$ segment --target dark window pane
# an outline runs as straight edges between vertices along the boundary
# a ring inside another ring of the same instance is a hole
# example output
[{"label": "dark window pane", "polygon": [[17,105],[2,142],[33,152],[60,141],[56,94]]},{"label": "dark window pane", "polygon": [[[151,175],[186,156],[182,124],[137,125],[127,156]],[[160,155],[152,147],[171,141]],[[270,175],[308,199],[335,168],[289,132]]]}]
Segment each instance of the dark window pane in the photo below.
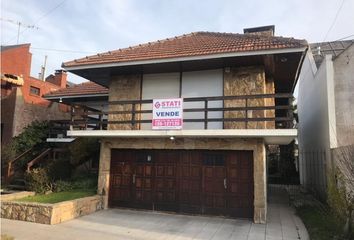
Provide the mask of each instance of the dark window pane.
[{"label": "dark window pane", "polygon": [[40,89],[32,86],[30,86],[30,94],[40,96]]},{"label": "dark window pane", "polygon": [[224,155],[222,154],[208,153],[203,155],[203,165],[212,166],[224,166],[225,164]]}]

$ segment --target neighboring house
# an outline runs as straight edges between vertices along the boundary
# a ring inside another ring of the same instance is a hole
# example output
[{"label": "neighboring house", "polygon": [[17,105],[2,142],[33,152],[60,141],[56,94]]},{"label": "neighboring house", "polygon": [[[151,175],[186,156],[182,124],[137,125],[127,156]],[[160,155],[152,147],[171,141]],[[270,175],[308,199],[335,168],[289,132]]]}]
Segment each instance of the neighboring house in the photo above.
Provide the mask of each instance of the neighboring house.
[{"label": "neighboring house", "polygon": [[108,88],[100,85],[93,82],[83,82],[85,83],[78,84],[65,88],[55,91],[48,93],[43,97],[46,99],[55,102],[62,102],[63,104],[70,105],[81,106],[90,108],[94,108],[100,109],[101,106],[106,106],[108,102]]},{"label": "neighboring house", "polygon": [[[98,193],[103,195],[105,207],[129,207],[202,214],[211,214],[247,218],[251,218],[257,223],[265,223],[267,216],[266,153],[268,144],[289,144],[297,135],[297,130],[293,128],[292,107],[292,94],[308,43],[303,40],[273,36],[274,26],[246,29],[244,34],[197,32],[87,57],[64,63],[62,68],[108,88],[108,103],[101,105],[107,97],[106,91],[99,104],[92,106],[92,100],[99,96],[89,93],[79,100],[69,93],[61,94],[60,92],[48,94],[45,98],[75,105],[75,101],[81,104],[86,100],[91,107],[85,113],[73,114],[71,130],[67,132],[69,137],[101,137],[101,146],[98,188]],[[179,130],[152,130],[152,99],[169,99],[171,98],[183,98],[183,128]]]},{"label": "neighboring house", "polygon": [[300,176],[301,183],[308,188],[319,194],[319,196],[325,199],[326,194],[328,171],[334,169],[333,160],[333,150],[340,147],[354,145],[354,58],[354,40],[327,42],[310,44],[311,50],[307,52],[299,79],[299,91],[298,104],[299,126]]},{"label": "neighboring house", "polygon": [[68,118],[68,107],[64,105],[51,102],[41,97],[47,93],[67,86],[67,75],[65,70],[57,70],[54,75],[51,75],[43,81],[39,79],[30,76],[32,54],[29,52],[30,44],[20,44],[22,45],[1,46],[1,137],[2,145],[9,143],[11,139],[21,133],[24,127],[25,127],[35,120],[43,121],[44,120],[63,119]]}]

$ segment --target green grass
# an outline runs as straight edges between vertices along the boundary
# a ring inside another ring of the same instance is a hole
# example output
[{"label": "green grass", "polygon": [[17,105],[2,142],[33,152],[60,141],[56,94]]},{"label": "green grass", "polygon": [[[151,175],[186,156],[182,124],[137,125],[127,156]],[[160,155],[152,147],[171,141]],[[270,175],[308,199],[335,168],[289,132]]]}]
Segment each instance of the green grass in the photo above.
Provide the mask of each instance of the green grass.
[{"label": "green grass", "polygon": [[48,203],[55,203],[86,197],[91,196],[96,194],[96,190],[90,190],[76,189],[78,190],[60,192],[47,194],[48,195],[39,195],[31,196],[16,200],[16,201],[27,202]]},{"label": "green grass", "polygon": [[314,207],[305,206],[297,209],[297,213],[300,217],[304,223],[308,231],[311,240],[329,240],[338,239],[336,240],[343,239],[351,239],[342,237],[342,230],[344,225],[332,214],[328,212],[324,212],[318,208]]}]

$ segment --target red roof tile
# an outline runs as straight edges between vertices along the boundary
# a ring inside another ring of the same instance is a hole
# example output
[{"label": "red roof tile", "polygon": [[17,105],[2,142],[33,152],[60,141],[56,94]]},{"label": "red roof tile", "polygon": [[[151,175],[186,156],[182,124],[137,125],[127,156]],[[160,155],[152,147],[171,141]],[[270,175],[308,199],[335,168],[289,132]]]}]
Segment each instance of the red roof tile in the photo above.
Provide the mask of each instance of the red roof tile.
[{"label": "red roof tile", "polygon": [[222,53],[243,52],[280,49],[299,48],[307,46],[307,42],[304,40],[300,40],[292,38],[276,37],[247,34],[219,33],[209,32],[196,32],[189,34],[157,41],[117,50],[86,57],[63,63],[63,67],[70,67],[97,64],[131,62],[143,60],[162,59],[181,57],[186,57],[208,55]]},{"label": "red roof tile", "polygon": [[71,87],[59,89],[59,90],[51,92],[45,95],[44,97],[51,97],[70,96],[90,95],[108,94],[108,89],[104,87],[93,82],[83,82],[85,83],[78,84]]}]

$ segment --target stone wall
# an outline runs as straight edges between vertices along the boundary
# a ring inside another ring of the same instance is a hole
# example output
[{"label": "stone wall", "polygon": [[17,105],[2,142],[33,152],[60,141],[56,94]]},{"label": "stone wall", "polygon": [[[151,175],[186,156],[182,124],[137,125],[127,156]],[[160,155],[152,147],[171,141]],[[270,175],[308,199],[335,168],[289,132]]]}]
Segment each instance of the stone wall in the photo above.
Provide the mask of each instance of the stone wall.
[{"label": "stone wall", "polygon": [[3,201],[1,204],[1,217],[9,219],[25,221],[46,224],[51,224],[51,219],[53,207],[51,204],[47,204],[31,203],[22,202]]},{"label": "stone wall", "polygon": [[265,147],[262,139],[218,139],[196,138],[189,138],[177,139],[173,142],[168,139],[154,138],[125,138],[123,139],[113,138],[111,139],[103,139],[101,143],[100,161],[98,187],[98,193],[104,195],[104,207],[108,208],[108,202],[110,174],[111,149],[184,149],[188,150],[199,149],[228,150],[252,150],[254,158],[254,223],[265,223],[266,219],[267,204],[266,199],[266,178]]},{"label": "stone wall", "polygon": [[103,208],[101,196],[96,195],[96,196],[87,197],[53,204],[31,203],[27,202],[5,201],[1,201],[1,217],[4,218],[25,221],[46,224],[57,224],[69,220],[92,213],[99,210]]},{"label": "stone wall", "polygon": [[81,216],[87,215],[89,214],[97,211],[103,209],[102,198],[102,197],[97,195],[95,196],[87,197],[74,200],[70,201],[61,202],[61,203],[54,204],[52,212],[51,220],[51,224],[55,224],[70,220]]},{"label": "stone wall", "polygon": [[26,102],[24,99],[24,94],[21,89],[17,89],[16,98],[16,104],[15,106],[14,117],[13,136],[16,136],[23,132],[23,129],[34,121],[44,121],[57,120],[70,119],[70,113],[69,109],[62,109],[60,104],[52,102],[47,106],[33,103]]},{"label": "stone wall", "polygon": [[[270,93],[274,93],[274,82],[272,78],[266,79],[265,74],[264,66],[253,66],[251,67],[232,67],[229,72],[224,72],[224,96],[233,96],[263,94]],[[252,129],[274,128],[274,122],[252,121],[254,122],[225,122],[224,127],[226,129],[243,129],[247,128]],[[249,110],[247,114],[249,118],[255,118],[274,117],[274,111],[264,110]],[[247,105],[249,107],[264,106],[274,103],[274,99],[266,99],[262,98],[260,99],[252,99],[248,100]],[[226,100],[224,103],[224,107],[246,107],[246,100]],[[226,111],[224,114],[224,118],[246,118],[246,111]]]},{"label": "stone wall", "polygon": [[[109,101],[130,100],[137,100],[141,99],[141,74],[136,74],[134,75],[124,75],[120,76],[112,77],[109,88]],[[137,123],[134,127],[129,124],[109,124],[108,127],[109,130],[133,130],[141,128]],[[109,114],[108,121],[129,121],[132,119],[132,115],[130,113],[126,114],[116,114],[112,113],[114,114]],[[133,106],[129,105],[112,105],[112,103],[109,107],[109,111],[131,111]],[[140,110],[140,106],[136,106],[136,110]],[[138,115],[135,116],[138,117]]]}]

